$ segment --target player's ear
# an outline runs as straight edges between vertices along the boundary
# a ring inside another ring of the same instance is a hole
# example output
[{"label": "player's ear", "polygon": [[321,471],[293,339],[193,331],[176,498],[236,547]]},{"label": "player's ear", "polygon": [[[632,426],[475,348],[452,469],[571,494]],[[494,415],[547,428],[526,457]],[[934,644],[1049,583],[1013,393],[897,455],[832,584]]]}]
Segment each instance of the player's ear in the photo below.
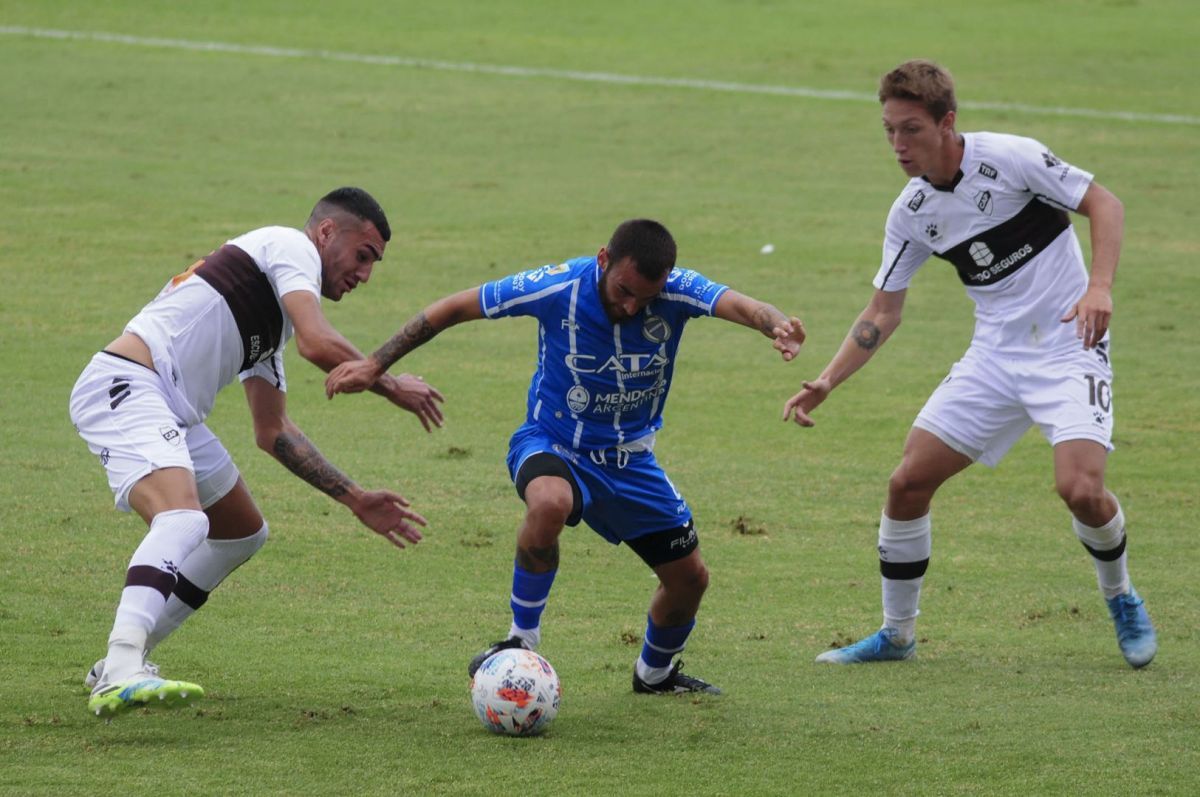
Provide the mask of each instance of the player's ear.
[{"label": "player's ear", "polygon": [[939,126],[945,131],[953,131],[955,126],[956,118],[956,111],[950,110],[945,115],[939,123]]},{"label": "player's ear", "polygon": [[597,260],[599,267],[603,270],[607,267],[609,260],[607,247],[601,247],[597,255]]}]

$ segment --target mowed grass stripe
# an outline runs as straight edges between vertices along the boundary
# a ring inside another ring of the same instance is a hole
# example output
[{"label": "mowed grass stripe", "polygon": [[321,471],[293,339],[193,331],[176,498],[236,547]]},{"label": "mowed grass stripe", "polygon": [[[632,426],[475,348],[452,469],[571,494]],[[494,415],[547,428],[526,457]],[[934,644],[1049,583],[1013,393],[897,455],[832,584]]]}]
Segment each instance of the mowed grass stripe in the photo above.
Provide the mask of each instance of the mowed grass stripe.
[{"label": "mowed grass stripe", "polygon": [[[370,64],[383,66],[485,74],[527,78],[546,78],[600,83],[791,97],[865,103],[878,101],[873,93],[803,87],[653,76],[450,61],[389,55],[376,55],[261,45],[246,45],[222,42],[139,36],[98,31],[78,31],[0,25],[0,34],[62,40],[79,40],[121,44],[133,46],[241,54],[283,58],[313,59]],[[968,109],[1118,121],[1200,126],[1200,117],[1187,115],[981,101],[960,101],[959,106]]]}]

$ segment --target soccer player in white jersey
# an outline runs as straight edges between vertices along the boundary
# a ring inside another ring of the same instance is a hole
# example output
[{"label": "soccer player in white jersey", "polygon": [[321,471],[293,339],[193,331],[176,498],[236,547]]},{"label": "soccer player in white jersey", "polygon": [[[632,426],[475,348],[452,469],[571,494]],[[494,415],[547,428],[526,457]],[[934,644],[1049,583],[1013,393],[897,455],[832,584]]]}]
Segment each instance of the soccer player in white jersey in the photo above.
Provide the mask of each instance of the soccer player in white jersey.
[{"label": "soccer player in white jersey", "polygon": [[[954,85],[948,72],[934,63],[918,60],[904,63],[883,77],[879,93],[884,130],[901,168],[911,179],[890,210],[875,294],[824,371],[784,404],[784,418],[812,427],[811,413],[837,387],[868,361],[899,325],[907,287],[917,269],[933,254],[953,265],[976,307],[976,326],[970,347],[918,414],[890,482],[878,535],[884,618],[881,630],[852,645],[820,654],[818,662],[851,663],[904,659],[914,656],[919,593],[931,552],[931,499],[941,484],[977,460],[994,467],[1025,430],[1036,424],[1052,446],[1056,488],[1072,515],[1074,532],[1090,554],[1126,661],[1135,668],[1149,664],[1158,649],[1153,625],[1127,573],[1125,519],[1116,497],[1105,488],[1104,473],[1111,445],[1113,401],[1108,329],[1112,308],[1111,290],[1123,233],[1123,205],[1087,172],[1064,162],[1034,139],[991,133],[957,133]],[[1067,211],[1089,218],[1092,249],[1090,276]]]},{"label": "soccer player in white jersey", "polygon": [[[70,414],[75,427],[106,470],[117,508],[139,513],[150,529],[130,560],[105,659],[98,660],[84,683],[93,688],[88,710],[106,717],[139,705],[182,704],[204,694],[197,684],[161,678],[144,656],[205,602],[210,592],[266,542],[269,528],[225,448],[204,423],[219,390],[237,378],[243,382],[258,445],[298,476],[347,507],[366,526],[399,547],[419,541],[424,520],[400,494],[387,490],[363,490],[325,458],[286,415],[283,348],[294,334],[301,356],[325,370],[363,355],[331,326],[320,309],[321,296],[336,302],[368,278],[392,234],[382,209],[366,191],[341,187],[318,201],[304,229],[265,227],[237,237],[172,279],[85,368],[70,396]],[[381,377],[371,389],[417,415],[427,430],[441,423],[440,394],[415,376]]]},{"label": "soccer player in white jersey", "polygon": [[735,292],[690,269],[675,268],[676,244],[669,232],[656,221],[637,219],[622,223],[598,254],[526,271],[445,297],[418,314],[366,361],[341,365],[327,377],[327,393],[354,392],[373,384],[396,360],[448,327],[469,320],[527,315],[538,319],[538,366],[529,388],[525,423],[512,435],[507,463],[518,495],[526,502],[526,515],[518,530],[510,604],[513,617],[508,636],[477,655],[467,668],[471,677],[490,654],[511,647],[536,648],[540,641],[540,621],[559,563],[558,539],[565,525],[576,526],[581,519],[612,544],[626,543],[660,579],[650,603],[643,648],[634,668],[633,689],[642,693],[720,692],[703,680],[683,674],[678,658],[690,633],[709,577],[700,553],[690,509],[657,462],[652,451],[674,370],[676,351],[687,320],[701,316],[714,316],[760,330],[788,362],[796,355],[804,339],[803,325],[770,305]]}]

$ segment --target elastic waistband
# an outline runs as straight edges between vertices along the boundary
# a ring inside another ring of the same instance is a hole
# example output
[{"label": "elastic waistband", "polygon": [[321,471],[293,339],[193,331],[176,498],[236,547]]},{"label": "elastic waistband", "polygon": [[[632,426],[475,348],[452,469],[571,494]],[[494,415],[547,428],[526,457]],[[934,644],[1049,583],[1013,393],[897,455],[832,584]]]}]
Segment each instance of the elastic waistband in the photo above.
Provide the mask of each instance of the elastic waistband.
[{"label": "elastic waistband", "polygon": [[99,352],[99,353],[128,362],[155,373],[157,373],[154,369],[149,368],[142,363],[120,354],[104,349]]}]

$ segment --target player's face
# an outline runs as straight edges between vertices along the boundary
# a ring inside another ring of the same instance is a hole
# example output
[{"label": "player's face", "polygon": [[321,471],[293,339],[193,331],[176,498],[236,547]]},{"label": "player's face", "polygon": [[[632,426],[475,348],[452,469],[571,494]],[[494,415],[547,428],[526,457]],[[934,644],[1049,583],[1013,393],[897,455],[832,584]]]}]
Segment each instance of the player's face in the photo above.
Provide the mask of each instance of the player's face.
[{"label": "player's face", "polygon": [[356,219],[345,220],[325,219],[318,228],[318,240],[325,243],[320,247],[322,264],[322,296],[336,302],[360,284],[368,281],[375,263],[382,258],[386,244],[373,223]]},{"label": "player's face", "polygon": [[656,281],[648,280],[639,273],[632,258],[627,257],[616,263],[609,262],[603,249],[600,259],[603,270],[599,283],[601,301],[607,317],[615,324],[623,323],[635,317],[661,292],[669,273]]},{"label": "player's face", "polygon": [[882,117],[884,130],[901,168],[910,177],[926,176],[936,183],[942,175],[943,165],[947,160],[948,150],[953,142],[954,111],[949,112],[939,123],[918,101],[890,98],[883,105]]}]

